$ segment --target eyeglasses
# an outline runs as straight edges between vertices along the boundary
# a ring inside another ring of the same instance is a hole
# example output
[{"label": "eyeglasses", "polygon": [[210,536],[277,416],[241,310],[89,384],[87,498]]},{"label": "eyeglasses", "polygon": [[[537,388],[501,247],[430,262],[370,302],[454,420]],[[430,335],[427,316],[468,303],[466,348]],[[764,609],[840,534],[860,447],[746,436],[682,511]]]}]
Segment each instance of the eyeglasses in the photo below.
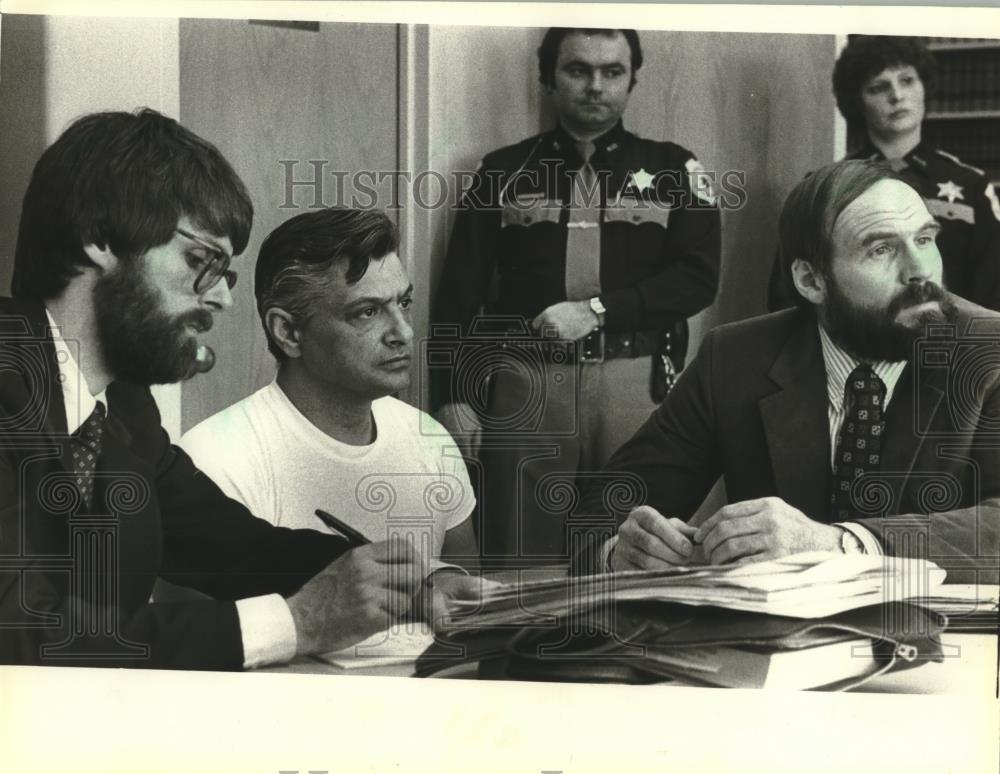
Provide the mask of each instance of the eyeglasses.
[{"label": "eyeglasses", "polygon": [[208,251],[211,256],[207,259],[188,253],[187,259],[190,266],[199,271],[194,283],[194,292],[200,295],[208,291],[216,285],[220,279],[225,279],[227,285],[230,290],[235,286],[238,277],[236,271],[228,270],[233,256],[216,246],[178,227],[176,232]]}]

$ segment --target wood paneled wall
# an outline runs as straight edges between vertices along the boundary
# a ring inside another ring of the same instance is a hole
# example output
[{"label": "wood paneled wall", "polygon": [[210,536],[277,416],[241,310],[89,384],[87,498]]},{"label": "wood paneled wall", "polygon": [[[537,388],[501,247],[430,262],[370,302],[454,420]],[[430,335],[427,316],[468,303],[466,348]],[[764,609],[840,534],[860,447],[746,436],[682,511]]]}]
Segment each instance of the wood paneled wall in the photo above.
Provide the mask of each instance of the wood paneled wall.
[{"label": "wood paneled wall", "polygon": [[640,135],[669,138],[696,152],[706,169],[722,173],[735,170],[745,174],[747,199],[741,208],[723,211],[723,268],[719,294],[713,307],[700,316],[700,329],[765,312],[766,286],[777,240],[777,218],[787,192],[809,171],[834,159],[834,102],[830,83],[835,51],[834,36],[805,35],[644,32],[646,58],[627,121]]},{"label": "wood paneled wall", "polygon": [[[320,23],[318,31],[256,24],[234,20],[182,20],[180,31],[181,122],[217,145],[247,184],[256,209],[250,246],[235,263],[240,275],[231,312],[217,317],[215,326],[205,339],[217,352],[216,368],[183,384],[183,426],[184,430],[264,385],[273,377],[274,367],[257,314],[252,285],[253,266],[261,241],[274,227],[308,207],[338,203],[333,171],[394,170],[397,166],[397,29],[395,25]],[[293,189],[294,208],[286,208],[285,168],[281,160],[299,160],[294,172],[296,180],[313,179],[312,160],[323,161],[323,193],[317,198],[315,189],[301,186]]]},{"label": "wood paneled wall", "polygon": [[35,163],[46,145],[45,18],[39,16],[5,15],[0,26],[0,295],[9,295],[17,233],[22,201]]}]

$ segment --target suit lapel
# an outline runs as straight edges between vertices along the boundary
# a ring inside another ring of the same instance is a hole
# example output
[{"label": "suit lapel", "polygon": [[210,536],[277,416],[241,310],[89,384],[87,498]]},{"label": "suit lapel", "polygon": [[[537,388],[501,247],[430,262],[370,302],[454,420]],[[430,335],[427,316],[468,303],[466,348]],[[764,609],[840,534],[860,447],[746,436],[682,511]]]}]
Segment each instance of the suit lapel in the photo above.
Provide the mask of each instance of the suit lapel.
[{"label": "suit lapel", "polygon": [[105,432],[113,436],[125,447],[131,447],[133,438],[131,433],[126,425],[119,417],[119,409],[120,405],[117,399],[119,387],[119,383],[111,382],[106,392],[107,408],[108,412],[105,424]]},{"label": "suit lapel", "polygon": [[825,370],[816,326],[811,315],[790,336],[768,375],[779,389],[758,401],[778,496],[816,520],[826,521],[830,473],[830,449]]}]

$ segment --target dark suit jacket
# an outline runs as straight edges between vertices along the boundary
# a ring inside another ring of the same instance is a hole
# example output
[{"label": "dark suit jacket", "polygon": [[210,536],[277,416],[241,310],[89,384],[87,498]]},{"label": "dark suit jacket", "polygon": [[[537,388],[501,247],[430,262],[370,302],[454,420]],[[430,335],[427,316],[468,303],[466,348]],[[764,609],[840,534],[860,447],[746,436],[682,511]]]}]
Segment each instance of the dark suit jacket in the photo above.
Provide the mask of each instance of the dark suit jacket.
[{"label": "dark suit jacket", "polygon": [[[91,513],[113,518],[90,520],[73,505],[75,487],[68,486],[66,416],[53,348],[43,307],[39,303],[0,300],[0,663],[102,665],[199,669],[241,669],[244,649],[234,600],[273,592],[288,596],[347,548],[341,539],[312,531],[280,529],[252,516],[241,504],[227,498],[210,479],[195,468],[188,456],[170,443],[148,388],[121,382],[112,383],[107,390],[108,414]],[[156,576],[208,593],[213,600],[166,604],[148,602]]]},{"label": "dark suit jacket", "polygon": [[[618,473],[639,488],[637,497],[666,515],[689,519],[720,475],[724,480],[730,503],[776,495],[817,521],[827,523],[831,460],[825,368],[814,314],[792,309],[717,328],[707,335],[696,358],[666,400],[628,442],[613,455],[602,478],[584,496],[577,514],[603,514],[608,485]],[[879,538],[887,554],[921,553],[945,567],[951,582],[979,581],[996,583],[1000,558],[1000,315],[956,298],[960,315],[956,325],[937,332],[921,345],[900,378],[888,408],[880,475],[866,482],[871,504],[870,517],[859,520]],[[575,556],[577,570],[594,569],[592,545]],[[615,514],[619,525],[628,513],[624,507]],[[598,530],[589,530],[591,544]]]}]

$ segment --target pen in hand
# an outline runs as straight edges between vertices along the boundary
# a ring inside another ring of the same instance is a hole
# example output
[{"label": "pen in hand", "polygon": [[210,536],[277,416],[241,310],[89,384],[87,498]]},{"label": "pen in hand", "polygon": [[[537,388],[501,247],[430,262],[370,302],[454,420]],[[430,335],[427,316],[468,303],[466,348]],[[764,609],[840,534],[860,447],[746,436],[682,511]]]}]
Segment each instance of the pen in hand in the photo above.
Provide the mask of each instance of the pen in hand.
[{"label": "pen in hand", "polygon": [[371,540],[339,519],[321,509],[316,509],[315,513],[324,523],[328,527],[338,532],[348,541],[352,548],[356,548],[364,545],[371,544]]}]

